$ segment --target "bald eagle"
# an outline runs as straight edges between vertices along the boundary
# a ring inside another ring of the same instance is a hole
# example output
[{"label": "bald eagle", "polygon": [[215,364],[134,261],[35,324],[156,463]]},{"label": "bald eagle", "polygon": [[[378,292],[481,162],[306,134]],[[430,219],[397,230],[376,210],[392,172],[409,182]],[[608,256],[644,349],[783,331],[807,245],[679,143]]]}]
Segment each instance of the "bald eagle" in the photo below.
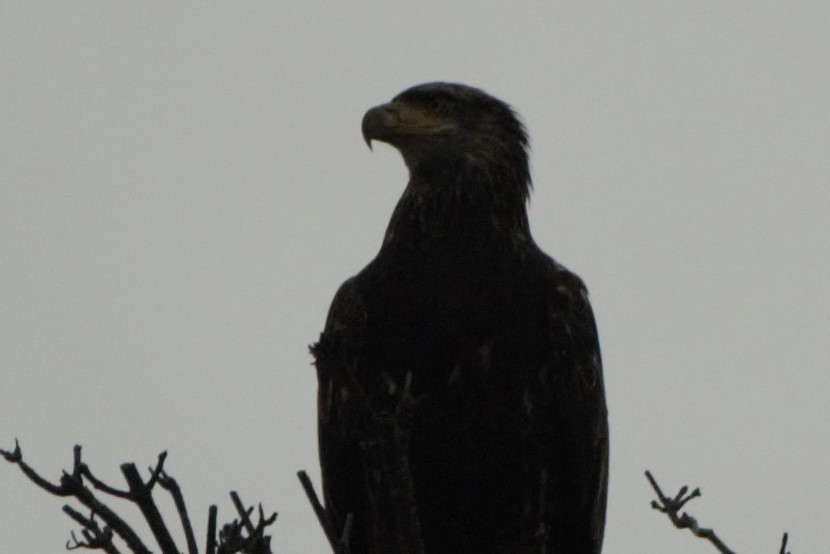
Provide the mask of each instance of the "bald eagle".
[{"label": "bald eagle", "polygon": [[526,209],[530,185],[526,131],[510,106],[478,89],[458,84],[428,83],[411,88],[366,113],[361,126],[366,142],[381,141],[398,148],[409,171],[409,181],[393,213],[378,254],[360,273],[344,282],[333,300],[320,341],[312,346],[318,377],[319,448],[325,506],[334,527],[342,529],[348,519],[351,554],[401,552],[401,535],[416,529],[426,553],[544,553],[593,554],[601,551],[606,509],[608,462],[607,414],[597,330],[583,281],[540,250],[531,236]]}]

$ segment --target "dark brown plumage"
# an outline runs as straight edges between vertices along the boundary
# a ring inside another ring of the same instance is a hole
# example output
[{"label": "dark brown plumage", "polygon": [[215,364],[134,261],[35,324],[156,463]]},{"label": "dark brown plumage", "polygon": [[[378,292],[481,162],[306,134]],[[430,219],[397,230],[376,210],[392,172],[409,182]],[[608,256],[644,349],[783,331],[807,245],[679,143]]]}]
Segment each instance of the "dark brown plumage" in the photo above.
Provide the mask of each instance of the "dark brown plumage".
[{"label": "dark brown plumage", "polygon": [[[601,551],[607,490],[608,450],[607,416],[596,327],[583,282],[541,251],[531,237],[525,208],[530,186],[525,131],[509,106],[477,89],[457,84],[431,83],[407,89],[389,103],[369,110],[363,120],[364,139],[387,142],[401,151],[411,178],[392,216],[379,254],[368,266],[341,286],[332,304],[321,340],[314,347],[319,383],[319,442],[325,504],[337,528],[353,513],[351,553],[391,552],[402,525],[394,504],[403,496],[413,499],[426,553],[595,553]],[[390,447],[379,430],[390,421],[405,439]],[[400,469],[413,490],[387,490]],[[403,453],[407,466],[390,470],[388,458]]]}]

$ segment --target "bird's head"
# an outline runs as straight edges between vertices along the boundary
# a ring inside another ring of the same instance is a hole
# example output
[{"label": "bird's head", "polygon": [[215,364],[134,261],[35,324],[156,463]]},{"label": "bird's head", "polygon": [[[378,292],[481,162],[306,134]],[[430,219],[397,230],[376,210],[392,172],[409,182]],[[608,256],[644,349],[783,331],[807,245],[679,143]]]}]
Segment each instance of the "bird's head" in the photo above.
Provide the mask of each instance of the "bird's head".
[{"label": "bird's head", "polygon": [[371,149],[371,140],[386,142],[399,150],[412,174],[428,175],[454,173],[484,175],[498,181],[512,181],[526,190],[529,186],[529,174],[526,149],[528,142],[524,127],[510,106],[479,89],[459,84],[436,82],[414,86],[400,93],[389,102],[370,109],[365,115],[362,122],[363,137]]}]

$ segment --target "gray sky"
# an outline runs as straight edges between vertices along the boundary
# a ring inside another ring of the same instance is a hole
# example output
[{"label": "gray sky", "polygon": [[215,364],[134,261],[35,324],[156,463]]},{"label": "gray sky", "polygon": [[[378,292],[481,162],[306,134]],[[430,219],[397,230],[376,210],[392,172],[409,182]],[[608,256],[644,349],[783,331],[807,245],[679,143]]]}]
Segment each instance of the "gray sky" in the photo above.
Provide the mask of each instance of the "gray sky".
[{"label": "gray sky", "polygon": [[[293,473],[305,467],[317,478],[314,374],[306,346],[317,338],[336,287],[373,257],[408,175],[392,148],[365,149],[358,126],[365,110],[417,82],[445,79],[477,85],[515,105],[531,132],[535,192],[530,206],[532,230],[540,246],[587,280],[600,326],[612,427],[611,488],[605,552],[715,552],[650,509],[651,492],[641,473],[651,467],[666,489],[699,484],[705,493],[689,509],[740,552],[777,552],[781,531],[789,530],[794,553],[826,550],[830,444],[830,293],[830,77],[830,5],[825,2],[755,2],[581,2],[561,5],[482,2],[218,3],[3,2],[0,17],[0,446],[10,449],[18,436],[27,460],[52,479],[71,464],[72,445],[83,443],[86,460],[99,476],[120,485],[119,463],[130,460],[150,466],[160,450],[169,449],[168,469],[183,485],[201,540],[208,503],[219,502],[220,516],[231,517],[228,489],[280,512],[273,539],[281,553],[325,552],[325,542]],[[73,524],[59,511],[62,502],[38,490],[12,467],[0,464],[0,552],[60,552]]]}]

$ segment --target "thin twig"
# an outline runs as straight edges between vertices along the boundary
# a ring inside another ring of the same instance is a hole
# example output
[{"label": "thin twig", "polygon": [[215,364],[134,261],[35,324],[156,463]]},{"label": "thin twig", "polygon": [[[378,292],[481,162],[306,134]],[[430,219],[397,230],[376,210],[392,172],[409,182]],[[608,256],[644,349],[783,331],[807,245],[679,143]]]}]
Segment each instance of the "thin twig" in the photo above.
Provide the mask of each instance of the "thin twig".
[{"label": "thin twig", "polygon": [[72,494],[64,490],[61,486],[53,484],[39,475],[36,471],[23,461],[22,456],[22,452],[17,439],[15,439],[15,449],[11,452],[0,449],[0,454],[9,462],[17,465],[28,478],[40,488],[56,496],[68,496]]},{"label": "thin twig", "polygon": [[130,493],[113,487],[103,482],[94,476],[91,472],[86,463],[82,463],[79,468],[80,475],[87,479],[92,484],[94,488],[112,496],[128,500],[130,500]]},{"label": "thin twig", "polygon": [[254,530],[247,539],[247,549],[253,553],[270,553],[270,537],[265,535],[265,529],[276,521],[278,516],[277,512],[273,512],[272,515],[266,518],[261,504],[259,504],[258,509],[259,520]]},{"label": "thin twig", "polygon": [[696,536],[708,540],[723,554],[735,554],[716,534],[713,529],[701,528],[696,519],[687,513],[679,514],[679,510],[688,502],[694,498],[701,496],[700,490],[696,488],[693,492],[687,495],[688,487],[683,486],[674,498],[670,498],[665,495],[650,472],[646,470],[645,474],[660,501],[652,501],[651,506],[656,510],[665,513],[678,529],[688,529]]},{"label": "thin twig", "polygon": [[67,550],[72,550],[80,548],[97,549],[102,549],[108,554],[121,554],[112,542],[113,534],[112,529],[107,526],[101,529],[94,518],[95,513],[91,513],[88,518],[68,505],[64,505],[63,510],[67,515],[78,523],[83,527],[82,533],[86,542],[80,542],[72,532],[71,535],[72,543],[68,542],[66,546]]},{"label": "thin twig", "polygon": [[272,554],[270,546],[271,537],[265,534],[265,529],[276,521],[277,513],[275,512],[267,518],[260,503],[258,511],[259,519],[257,525],[253,524],[250,517],[253,512],[254,507],[246,508],[236,492],[231,492],[231,496],[240,518],[224,526],[219,533],[219,542],[216,554],[246,553],[251,554]]},{"label": "thin twig", "polygon": [[206,554],[216,554],[217,543],[216,542],[217,514],[218,510],[216,505],[212,505],[209,507],[207,537],[206,540]]},{"label": "thin twig", "polygon": [[782,543],[780,549],[779,554],[791,554],[791,553],[787,551],[788,536],[788,532],[784,532],[782,539]]},{"label": "thin twig", "polygon": [[350,513],[346,518],[342,533],[338,533],[328,512],[320,501],[320,497],[318,497],[310,478],[306,472],[301,470],[297,472],[297,476],[302,484],[306,495],[322,528],[331,546],[332,551],[336,554],[349,554],[349,542],[354,524],[354,515]]},{"label": "thin twig", "polygon": [[235,491],[231,491],[230,496],[237,512],[239,514],[241,522],[244,526],[249,535],[253,535],[255,531],[255,527],[251,521],[250,516],[253,511],[253,507],[246,510],[237,492]]},{"label": "thin twig", "polygon": [[188,554],[198,554],[198,548],[190,519],[187,510],[182,492],[175,479],[168,475],[162,470],[159,474],[158,481],[159,485],[170,493],[173,499],[178,512],[188,547]]},{"label": "thin twig", "polygon": [[317,517],[319,523],[323,529],[333,551],[338,552],[338,537],[328,513],[322,505],[311,481],[307,473],[303,470],[297,472],[297,475]]},{"label": "thin twig", "polygon": [[167,451],[163,451],[158,455],[158,459],[157,464],[155,468],[148,468],[151,473],[151,477],[146,484],[147,490],[152,490],[154,486],[158,480],[163,471],[163,466],[167,456]]}]

